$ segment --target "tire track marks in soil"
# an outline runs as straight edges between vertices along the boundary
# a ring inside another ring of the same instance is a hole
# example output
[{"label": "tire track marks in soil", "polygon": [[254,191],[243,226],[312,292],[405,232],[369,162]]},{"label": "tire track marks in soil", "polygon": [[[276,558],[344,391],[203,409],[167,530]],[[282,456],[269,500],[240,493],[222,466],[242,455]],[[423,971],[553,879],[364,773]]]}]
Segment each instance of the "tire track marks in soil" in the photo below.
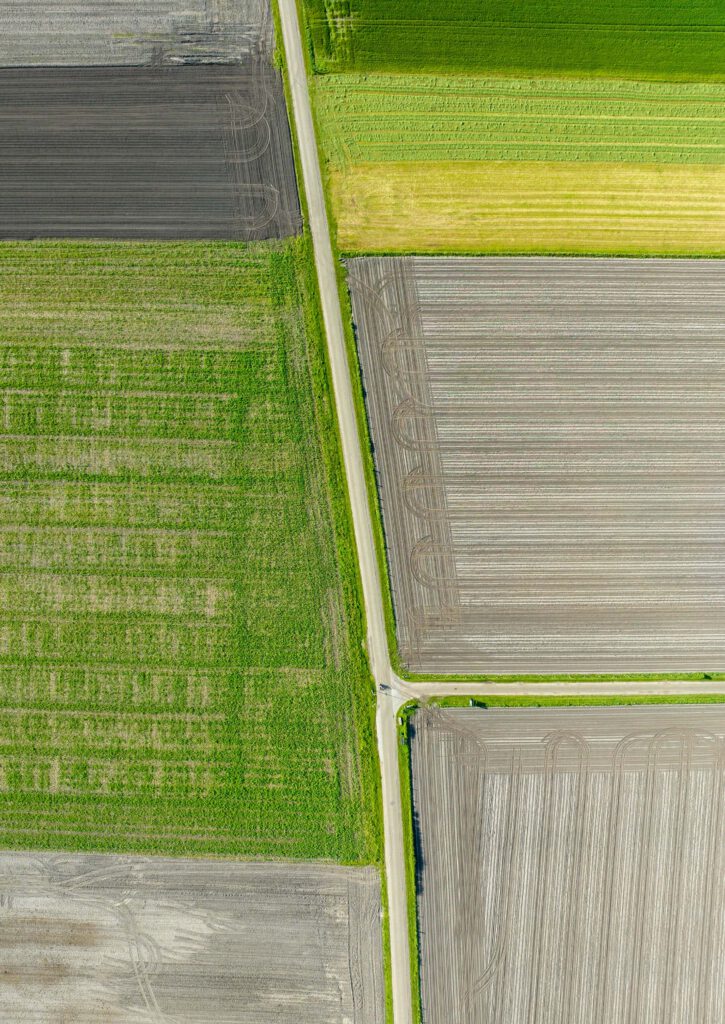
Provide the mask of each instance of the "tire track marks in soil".
[{"label": "tire track marks in soil", "polygon": [[717,915],[725,882],[721,870],[725,718],[718,705],[593,709],[422,709],[414,719],[412,762],[414,813],[420,851],[421,978],[425,1024],[495,1024],[514,1019],[536,1024],[606,1024],[616,1016],[629,1023],[716,1024],[722,1019],[724,982]]}]

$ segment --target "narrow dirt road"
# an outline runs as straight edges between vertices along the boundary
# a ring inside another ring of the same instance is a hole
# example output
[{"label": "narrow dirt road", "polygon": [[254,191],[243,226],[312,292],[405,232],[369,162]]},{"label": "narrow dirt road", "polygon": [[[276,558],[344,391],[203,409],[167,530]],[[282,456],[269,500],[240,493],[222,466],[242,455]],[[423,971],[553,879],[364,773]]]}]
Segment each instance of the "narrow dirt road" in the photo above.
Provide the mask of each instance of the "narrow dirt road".
[{"label": "narrow dirt road", "polygon": [[372,672],[378,688],[377,732],[382,781],[385,862],[390,922],[394,1024],[412,1024],[412,1011],[405,872],[396,718],[400,698],[396,690],[390,688],[395,682],[390,664],[382,601],[382,593],[372,529],[336,275],[308,89],[297,10],[295,0],[279,0],[283,40],[289,75],[305,190],[331,368],[334,395],[340,431],[367,617],[367,642]]}]

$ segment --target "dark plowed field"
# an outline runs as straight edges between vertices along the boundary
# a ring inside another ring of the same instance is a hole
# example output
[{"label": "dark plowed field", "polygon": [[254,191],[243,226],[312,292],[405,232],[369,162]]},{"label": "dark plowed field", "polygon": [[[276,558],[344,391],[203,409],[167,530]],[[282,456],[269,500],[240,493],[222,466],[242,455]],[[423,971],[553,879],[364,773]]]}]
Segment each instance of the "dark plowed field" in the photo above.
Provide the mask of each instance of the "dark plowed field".
[{"label": "dark plowed field", "polygon": [[0,70],[0,238],[13,239],[40,237],[203,238],[253,240],[286,236],[297,231],[301,223],[289,130],[280,75],[274,69],[257,62],[240,67],[190,66],[171,68],[47,68]]}]

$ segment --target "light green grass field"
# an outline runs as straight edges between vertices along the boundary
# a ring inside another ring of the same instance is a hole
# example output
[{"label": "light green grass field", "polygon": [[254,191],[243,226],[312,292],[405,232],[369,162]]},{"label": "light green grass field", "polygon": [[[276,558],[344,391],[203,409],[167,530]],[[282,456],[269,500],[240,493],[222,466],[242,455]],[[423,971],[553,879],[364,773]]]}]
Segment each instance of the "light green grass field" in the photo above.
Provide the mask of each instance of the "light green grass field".
[{"label": "light green grass field", "polygon": [[415,75],[365,75],[348,74],[318,76],[313,83],[323,150],[336,165],[385,162],[523,160],[631,163],[725,163],[725,85],[562,79],[525,79]]},{"label": "light green grass field", "polygon": [[0,246],[0,737],[0,842],[6,845],[369,861],[378,855],[372,691],[362,653],[354,561],[306,239],[285,244],[7,243]]},{"label": "light green grass field", "polygon": [[694,80],[725,79],[725,7],[717,0],[610,0],[478,0],[312,0],[303,0],[314,67],[321,71],[342,70],[435,71],[599,75],[628,78],[656,78]]}]

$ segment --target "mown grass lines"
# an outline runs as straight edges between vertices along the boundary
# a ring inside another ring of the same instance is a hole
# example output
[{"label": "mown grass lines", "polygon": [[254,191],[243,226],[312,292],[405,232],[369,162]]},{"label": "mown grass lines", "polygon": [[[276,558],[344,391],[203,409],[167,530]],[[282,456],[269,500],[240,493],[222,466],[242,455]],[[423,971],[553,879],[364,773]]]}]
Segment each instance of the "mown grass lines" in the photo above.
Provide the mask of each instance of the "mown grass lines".
[{"label": "mown grass lines", "polygon": [[316,76],[314,83],[318,118],[327,164],[341,249],[353,252],[534,252],[713,255],[722,251],[725,150],[725,87],[718,83],[623,81],[602,79],[481,77],[389,74]]}]

